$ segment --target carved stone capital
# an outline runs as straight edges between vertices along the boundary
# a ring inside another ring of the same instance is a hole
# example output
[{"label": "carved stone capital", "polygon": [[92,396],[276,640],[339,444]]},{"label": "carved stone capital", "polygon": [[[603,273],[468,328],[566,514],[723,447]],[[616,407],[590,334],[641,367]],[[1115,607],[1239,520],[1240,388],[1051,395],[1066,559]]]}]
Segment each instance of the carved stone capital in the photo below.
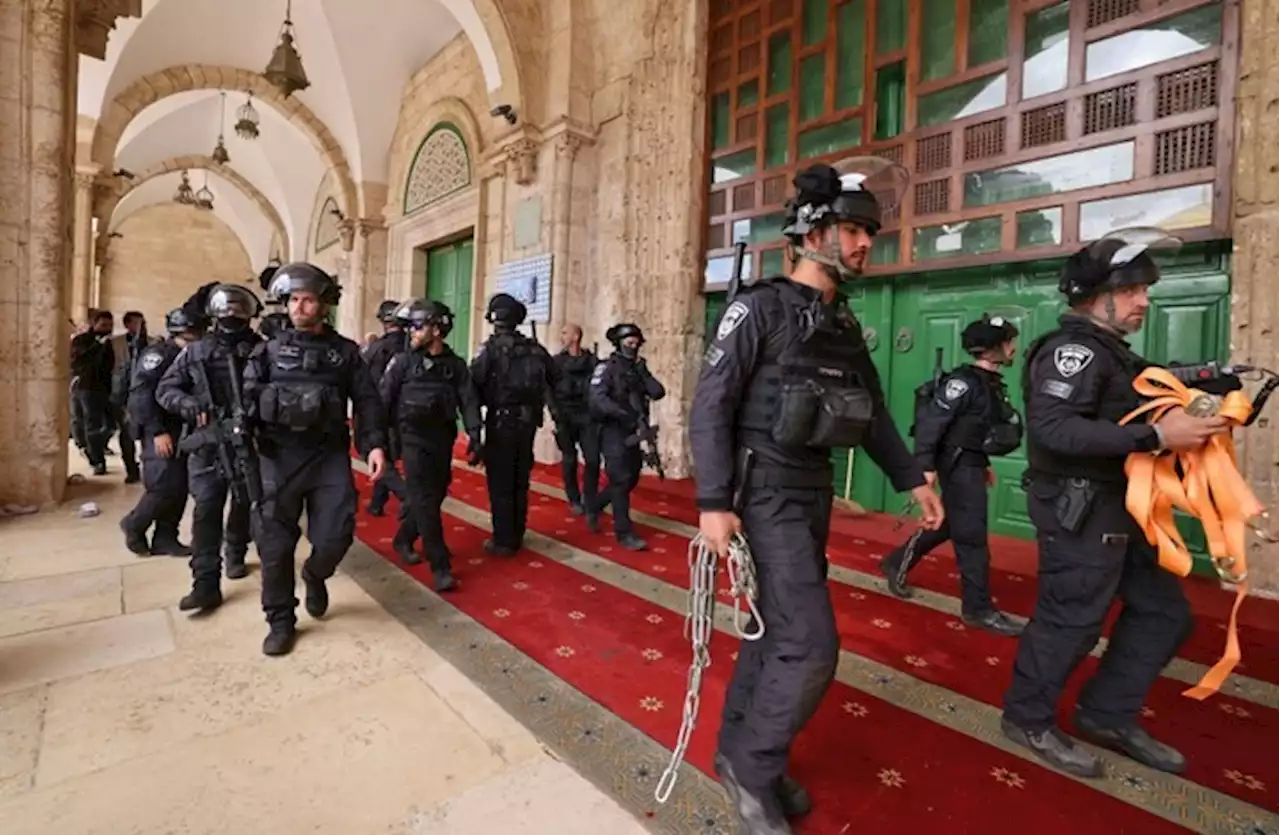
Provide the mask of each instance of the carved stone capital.
[{"label": "carved stone capital", "polygon": [[117,17],[140,17],[142,13],[142,0],[76,0],[76,37],[78,53],[105,60],[109,35],[115,28]]},{"label": "carved stone capital", "polygon": [[536,177],[538,144],[529,138],[520,138],[506,148],[507,160],[507,171],[514,174],[516,182],[521,185],[530,185]]},{"label": "carved stone capital", "polygon": [[582,137],[574,133],[564,133],[557,137],[555,141],[555,148],[558,156],[573,160],[579,151],[586,143]]},{"label": "carved stone capital", "polygon": [[373,232],[386,229],[385,224],[383,220],[379,218],[362,218],[355,221],[357,231],[358,231],[361,238],[367,240]]},{"label": "carved stone capital", "polygon": [[337,227],[339,232],[341,248],[345,252],[351,252],[354,247],[356,224],[355,220],[344,218],[338,222]]},{"label": "carved stone capital", "polygon": [[97,173],[77,171],[74,176],[75,178],[75,184],[78,191],[89,191],[99,184]]}]

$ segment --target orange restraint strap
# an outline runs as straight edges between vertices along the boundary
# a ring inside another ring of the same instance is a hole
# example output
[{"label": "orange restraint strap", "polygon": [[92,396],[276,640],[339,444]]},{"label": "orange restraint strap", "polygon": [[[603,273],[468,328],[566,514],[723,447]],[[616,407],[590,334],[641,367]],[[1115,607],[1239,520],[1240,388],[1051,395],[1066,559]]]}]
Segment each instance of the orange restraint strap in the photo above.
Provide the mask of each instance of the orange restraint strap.
[{"label": "orange restraint strap", "polygon": [[[1160,567],[1185,578],[1192,569],[1192,558],[1176,527],[1173,512],[1176,507],[1200,520],[1216,570],[1222,578],[1237,585],[1237,596],[1231,611],[1224,655],[1204,676],[1199,684],[1183,694],[1200,701],[1217,692],[1241,658],[1236,616],[1247,592],[1246,529],[1248,521],[1264,509],[1238,471],[1231,429],[1246,422],[1252,410],[1250,400],[1240,391],[1232,391],[1217,405],[1216,413],[1229,421],[1228,429],[1212,437],[1206,445],[1193,451],[1173,454],[1132,453],[1124,465],[1128,479],[1126,507],[1142,529],[1149,543],[1156,546]],[[1119,421],[1122,425],[1144,414],[1153,424],[1172,408],[1204,405],[1200,399],[1214,396],[1187,387],[1164,369],[1152,367],[1145,370],[1133,381],[1134,390],[1151,400]],[[1174,463],[1181,463],[1181,479]]]}]

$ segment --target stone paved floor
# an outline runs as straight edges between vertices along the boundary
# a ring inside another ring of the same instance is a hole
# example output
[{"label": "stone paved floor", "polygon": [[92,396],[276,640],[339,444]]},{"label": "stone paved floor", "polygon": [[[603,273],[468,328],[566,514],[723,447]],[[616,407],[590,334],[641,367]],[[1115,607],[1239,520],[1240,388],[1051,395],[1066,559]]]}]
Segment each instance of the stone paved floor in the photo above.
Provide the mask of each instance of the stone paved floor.
[{"label": "stone paved floor", "polygon": [[[331,617],[319,623],[299,614],[303,633],[292,656],[269,660],[258,651],[264,633],[256,576],[223,586],[228,602],[210,617],[190,617],[175,608],[189,581],[185,559],[136,557],[125,550],[117,523],[139,494],[116,473],[75,488],[67,505],[58,511],[0,521],[0,831],[8,835],[314,834],[523,833],[625,835],[645,829],[579,774],[551,756],[523,727],[341,573],[331,584]],[[75,509],[85,500],[97,501],[103,513],[94,519],[77,519]]]}]

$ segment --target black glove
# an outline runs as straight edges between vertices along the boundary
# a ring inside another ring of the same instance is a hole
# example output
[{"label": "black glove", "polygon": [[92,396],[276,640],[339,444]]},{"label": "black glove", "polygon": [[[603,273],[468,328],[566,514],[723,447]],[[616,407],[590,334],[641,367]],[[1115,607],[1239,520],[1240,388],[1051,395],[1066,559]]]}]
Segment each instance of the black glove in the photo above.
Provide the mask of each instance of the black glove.
[{"label": "black glove", "polygon": [[469,433],[469,441],[467,450],[468,462],[471,466],[477,466],[481,461],[483,449],[480,433],[478,431]]},{"label": "black glove", "polygon": [[192,424],[196,423],[199,416],[203,412],[197,399],[193,397],[186,397],[181,401],[180,410],[180,414],[185,421]]}]

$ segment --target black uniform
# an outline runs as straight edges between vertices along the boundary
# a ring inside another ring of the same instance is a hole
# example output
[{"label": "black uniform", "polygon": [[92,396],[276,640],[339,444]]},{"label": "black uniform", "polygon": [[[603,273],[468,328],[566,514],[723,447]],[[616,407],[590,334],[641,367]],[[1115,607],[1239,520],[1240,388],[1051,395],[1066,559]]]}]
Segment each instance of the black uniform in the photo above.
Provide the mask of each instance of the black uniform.
[{"label": "black uniform", "polygon": [[594,528],[596,517],[608,503],[612,505],[615,535],[626,547],[643,548],[646,544],[635,536],[629,509],[629,496],[639,482],[643,461],[643,454],[636,433],[647,416],[650,402],[660,400],[665,396],[665,388],[654,378],[643,361],[625,356],[622,351],[617,351],[596,367],[591,380],[589,399],[591,414],[601,424],[601,448],[605,463],[607,482],[603,495],[595,502],[587,506],[588,519]]},{"label": "black uniform", "polygon": [[[562,456],[561,465],[563,482],[566,496],[575,512],[583,512],[595,503],[599,489],[600,457],[600,426],[591,416],[588,407],[588,390],[593,370],[600,364],[595,354],[583,351],[575,356],[564,349],[553,357],[559,377],[554,395],[557,411],[553,416],[556,442]],[[578,478],[578,450],[582,450],[583,482],[580,489]]]},{"label": "black uniform", "polygon": [[[377,384],[382,378],[393,357],[407,349],[407,336],[403,330],[389,330],[371,343],[365,350],[363,356],[373,381]],[[393,469],[385,473],[383,477],[373,485],[371,498],[368,509],[372,515],[381,516],[391,494],[395,494],[403,506],[405,495],[405,485],[397,472]]]},{"label": "black uniform", "polygon": [[[178,453],[176,447],[183,425],[182,418],[169,413],[157,401],[157,392],[160,381],[182,351],[176,341],[170,340],[149,346],[141,352],[135,367],[128,402],[128,411],[141,436],[142,450],[142,479],[145,492],[133,510],[121,522],[129,548],[139,554],[186,556],[193,552],[178,541],[178,527],[185,509],[188,489],[187,458]],[[163,459],[156,453],[155,438],[168,435],[173,444],[173,455]],[[146,539],[146,530],[155,524],[155,534],[149,547]]]},{"label": "black uniform", "polygon": [[555,366],[546,350],[536,342],[515,331],[493,333],[482,347],[469,368],[479,403],[485,407],[484,463],[491,508],[493,534],[489,551],[510,556],[521,547],[526,529],[530,475],[533,464],[533,444],[537,429],[542,425],[544,405],[556,380]]},{"label": "black uniform", "polygon": [[[194,503],[192,533],[192,574],[195,589],[217,589],[225,557],[227,577],[235,579],[246,577],[245,559],[252,536],[249,507],[232,488],[232,474],[222,472],[217,450],[207,447],[191,453],[187,461],[189,491]],[[206,409],[200,405],[195,366],[200,365],[209,384],[215,411],[225,415],[234,404],[229,357],[242,380],[249,356],[262,339],[248,328],[237,332],[212,332],[183,349],[167,370],[158,385],[156,397],[162,408],[194,427],[197,416]]]},{"label": "black uniform", "polygon": [[[832,448],[862,445],[899,492],[924,485],[923,469],[908,450],[885,405],[880,380],[868,352],[859,323],[842,303],[825,304],[817,290],[777,277],[745,288],[724,312],[712,344],[708,347],[692,407],[689,427],[700,511],[738,511],[755,561],[765,633],[760,641],[743,642],[727,694],[719,740],[720,755],[732,765],[736,783],[768,802],[785,769],[790,745],[817,707],[834,676],[839,654],[839,640],[826,581],[826,550],[833,497]],[[735,495],[741,485],[742,498],[735,509]]]},{"label": "black uniform", "polygon": [[307,535],[313,551],[300,572],[307,587],[307,610],[315,617],[323,616],[328,603],[325,581],[331,577],[353,541],[357,496],[351,472],[347,404],[353,402],[358,450],[364,454],[386,447],[385,417],[380,399],[356,343],[327,328],[319,334],[289,329],[256,348],[245,370],[245,398],[261,429],[258,436],[263,494],[262,529],[258,545],[263,577],[262,605],[273,634],[290,636],[282,650],[290,649],[296,617],[294,554],[301,532],[298,522],[305,508],[307,515]]},{"label": "black uniform", "polygon": [[[1021,638],[1011,686],[1004,696],[1005,732],[1026,735],[1036,749],[1053,742],[1043,737],[1053,727],[1058,701],[1068,677],[1096,645],[1112,602],[1118,594],[1124,604],[1098,671],[1079,694],[1076,727],[1095,736],[1134,729],[1149,688],[1189,634],[1192,614],[1177,577],[1158,566],[1155,553],[1125,507],[1125,459],[1131,453],[1157,449],[1160,441],[1156,429],[1146,424],[1117,425],[1118,420],[1141,402],[1131,383],[1149,363],[1132,351],[1123,339],[1086,318],[1069,314],[1061,318],[1060,328],[1042,337],[1029,348],[1023,384],[1026,398],[1029,467],[1025,480],[1029,515],[1036,528],[1040,552],[1038,597],[1034,613]],[[1178,770],[1176,761],[1147,764]]]},{"label": "black uniform", "polygon": [[136,419],[129,410],[133,374],[139,357],[149,343],[144,329],[136,333],[125,333],[126,356],[122,358],[113,357],[119,367],[113,370],[112,391],[109,401],[109,419],[118,435],[121,457],[126,469],[126,483],[136,483],[140,477],[136,451],[137,429],[133,423]]},{"label": "black uniform", "polygon": [[73,337],[71,345],[71,370],[75,379],[73,392],[82,444],[86,455],[96,474],[106,473],[105,450],[110,433],[110,400],[114,362],[114,352],[108,337],[91,330]]},{"label": "black uniform", "polygon": [[474,438],[479,438],[481,427],[480,413],[466,362],[446,345],[440,354],[430,355],[424,349],[401,353],[392,359],[380,381],[380,394],[399,439],[399,455],[404,464],[409,514],[396,538],[396,546],[408,564],[421,562],[410,544],[419,532],[439,590],[444,586],[451,586],[451,555],[444,539],[440,510],[451,481],[453,448],[457,435],[457,420],[461,413],[465,430]]},{"label": "black uniform", "polygon": [[905,588],[893,581],[905,580],[906,572],[934,548],[952,539],[961,578],[962,614],[967,623],[985,626],[1006,634],[1016,634],[1016,628],[993,609],[989,589],[988,504],[987,470],[990,456],[1011,453],[1021,442],[1021,420],[1010,401],[1000,373],[974,365],[960,366],[940,380],[932,395],[918,412],[915,433],[915,452],[923,471],[936,472],[946,514],[944,523],[938,530],[923,530],[914,539],[909,564],[903,564],[906,546],[900,546],[885,557],[883,569],[891,579],[890,589],[905,596]]}]

